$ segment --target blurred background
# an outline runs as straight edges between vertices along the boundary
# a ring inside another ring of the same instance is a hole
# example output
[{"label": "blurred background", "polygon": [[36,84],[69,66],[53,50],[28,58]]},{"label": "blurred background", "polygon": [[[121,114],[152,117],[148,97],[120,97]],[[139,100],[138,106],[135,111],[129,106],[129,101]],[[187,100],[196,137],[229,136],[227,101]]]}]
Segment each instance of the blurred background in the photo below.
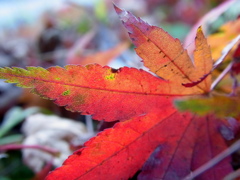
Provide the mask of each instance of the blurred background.
[{"label": "blurred background", "polygon": [[[193,43],[197,26],[202,25],[206,35],[219,32],[218,28],[226,22],[237,19],[240,13],[240,1],[208,0],[108,0],[33,0],[0,0],[0,67],[13,67],[40,66],[46,68],[52,66],[63,66],[67,64],[82,64],[97,63],[103,65],[108,65],[114,68],[125,66],[144,68],[140,59],[136,55],[127,34],[113,8],[113,2],[118,6],[133,13],[152,25],[160,26],[174,37],[180,39],[188,49]],[[0,87],[0,180],[13,180],[43,179],[49,171],[61,165],[64,159],[78,148],[82,147],[83,143],[100,131],[113,125],[114,123],[93,122],[90,116],[82,116],[77,113],[68,112],[64,108],[56,106],[52,101],[42,99],[26,90],[5,83],[1,79]]]}]

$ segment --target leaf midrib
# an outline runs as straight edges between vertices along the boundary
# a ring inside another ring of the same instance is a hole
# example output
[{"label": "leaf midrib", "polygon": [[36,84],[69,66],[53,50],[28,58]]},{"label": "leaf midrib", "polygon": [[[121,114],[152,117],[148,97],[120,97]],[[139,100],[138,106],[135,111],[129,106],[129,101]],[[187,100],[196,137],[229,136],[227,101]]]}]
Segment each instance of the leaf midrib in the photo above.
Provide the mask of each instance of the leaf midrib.
[{"label": "leaf midrib", "polygon": [[162,123],[172,116],[176,113],[177,113],[177,110],[174,111],[166,117],[160,121],[159,121],[152,126],[152,127],[141,133],[139,133],[140,135],[135,139],[131,142],[129,143],[125,146],[116,152],[114,153],[110,156],[102,161],[102,162],[90,169],[85,173],[75,179],[76,180],[77,180],[94,170],[96,168],[103,164],[105,162],[112,158],[119,153],[123,151],[129,147],[131,145],[141,138],[148,132],[152,130],[154,128],[159,124]]},{"label": "leaf midrib", "polygon": [[[178,53],[180,54],[176,56],[176,58],[172,59],[170,58],[168,54],[167,54],[155,43],[154,42],[154,41],[144,34],[137,26],[133,24],[133,26],[135,26],[143,35],[147,40],[148,42],[148,40],[156,46],[160,51],[164,53],[166,57],[170,60],[169,64],[173,63],[173,64],[186,78],[192,83],[195,81],[191,80],[189,76],[185,74],[183,70],[174,62],[183,52],[184,54],[185,49],[183,47],[182,50],[183,48],[182,52]],[[206,91],[199,86],[200,85],[195,85],[202,91],[204,92]],[[163,67],[159,68],[156,72],[158,71]],[[166,34],[167,32],[162,29]],[[190,61],[190,58],[189,59]]]},{"label": "leaf midrib", "polygon": [[[8,73],[0,73],[1,74],[5,74],[6,76],[22,78],[29,79],[37,80],[38,81],[42,81],[48,83],[63,84],[61,85],[76,87],[93,90],[103,91],[115,93],[130,94],[138,95],[155,96],[172,96],[170,97],[179,96],[192,96],[201,94],[202,93],[184,94],[175,94],[157,93],[150,93],[144,92],[130,91],[126,91],[114,89],[109,89],[97,87],[92,87],[88,86],[80,85],[69,83],[65,83],[62,81],[58,81],[42,79],[43,78],[32,77],[20,75],[16,75]],[[37,86],[33,85],[37,83],[35,81],[32,85],[27,88],[34,88]],[[24,84],[18,81],[17,82],[13,82],[22,85],[20,84]]]}]

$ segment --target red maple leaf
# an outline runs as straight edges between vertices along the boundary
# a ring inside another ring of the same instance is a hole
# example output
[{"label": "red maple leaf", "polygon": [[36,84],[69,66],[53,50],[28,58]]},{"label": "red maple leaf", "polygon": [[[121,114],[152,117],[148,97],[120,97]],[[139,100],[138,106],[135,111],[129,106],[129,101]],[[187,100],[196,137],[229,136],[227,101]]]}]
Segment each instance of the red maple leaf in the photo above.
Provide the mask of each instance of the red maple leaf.
[{"label": "red maple leaf", "polygon": [[[52,67],[45,69],[38,67],[29,67],[25,70],[20,68],[0,68],[0,78],[5,79],[10,83],[15,83],[19,86],[32,89],[36,93],[46,98],[54,100],[56,104],[63,106],[72,111],[78,111],[84,114],[91,114],[97,120],[113,121],[120,120],[114,127],[105,130],[84,144],[83,148],[77,151],[66,160],[62,167],[58,168],[49,174],[46,179],[50,180],[55,179],[81,179],[85,180],[98,179],[127,179],[131,177],[142,167],[139,179],[182,179],[197,168],[211,159],[227,147],[218,130],[222,122],[211,115],[202,118],[186,113],[180,113],[172,106],[172,100],[179,96],[190,96],[209,93],[210,89],[211,75],[198,82],[200,78],[209,73],[212,68],[211,52],[206,40],[200,28],[198,29],[195,43],[196,47],[193,64],[186,51],[182,46],[179,40],[173,38],[162,29],[148,24],[130,13],[115,7],[135,46],[137,54],[142,58],[145,66],[159,77],[154,76],[146,71],[125,67],[115,70],[109,67],[94,64],[85,66],[77,65],[69,65],[64,68],[58,67]],[[198,179],[219,179],[228,174],[232,170],[228,158],[202,175]],[[181,84],[199,82],[191,87],[186,87]]]},{"label": "red maple leaf", "polygon": [[238,44],[238,46],[233,55],[234,60],[233,63],[231,70],[232,71],[232,75],[236,75],[240,73],[240,44]]}]

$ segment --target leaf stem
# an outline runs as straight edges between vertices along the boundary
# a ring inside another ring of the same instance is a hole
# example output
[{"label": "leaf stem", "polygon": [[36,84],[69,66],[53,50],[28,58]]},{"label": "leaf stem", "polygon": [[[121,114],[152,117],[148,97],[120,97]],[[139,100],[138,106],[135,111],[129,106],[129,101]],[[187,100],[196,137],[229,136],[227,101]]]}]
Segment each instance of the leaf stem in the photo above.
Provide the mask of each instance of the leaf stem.
[{"label": "leaf stem", "polygon": [[1,145],[0,147],[0,151],[11,150],[17,150],[27,148],[38,149],[46,152],[53,155],[53,156],[57,156],[59,153],[59,151],[55,149],[49,147],[36,145],[30,145],[14,144],[8,144],[6,145]]}]

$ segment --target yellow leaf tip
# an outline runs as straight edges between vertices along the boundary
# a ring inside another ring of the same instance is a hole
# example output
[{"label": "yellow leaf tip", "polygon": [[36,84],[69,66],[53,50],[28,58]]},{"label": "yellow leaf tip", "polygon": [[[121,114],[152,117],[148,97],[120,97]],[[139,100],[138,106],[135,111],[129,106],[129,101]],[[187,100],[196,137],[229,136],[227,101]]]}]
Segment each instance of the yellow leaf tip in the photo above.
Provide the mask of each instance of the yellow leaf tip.
[{"label": "yellow leaf tip", "polygon": [[199,26],[197,30],[197,32],[202,32],[202,26]]}]

